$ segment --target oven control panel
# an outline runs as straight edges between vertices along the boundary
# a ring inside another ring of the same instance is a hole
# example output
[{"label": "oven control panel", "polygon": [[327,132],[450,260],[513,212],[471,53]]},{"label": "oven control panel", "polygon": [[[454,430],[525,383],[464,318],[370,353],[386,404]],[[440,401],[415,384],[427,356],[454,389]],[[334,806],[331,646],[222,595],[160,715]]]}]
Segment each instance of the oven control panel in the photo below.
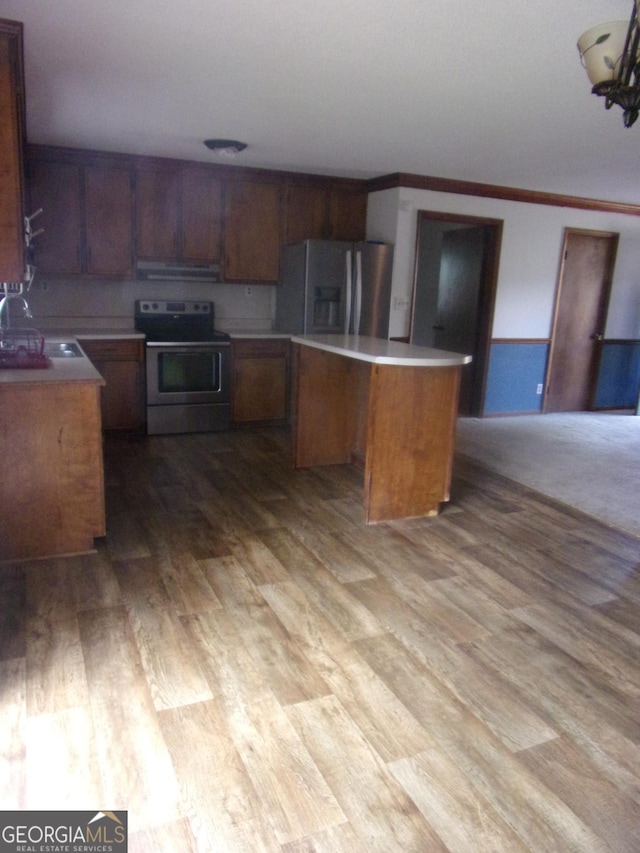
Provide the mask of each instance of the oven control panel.
[{"label": "oven control panel", "polygon": [[218,332],[214,326],[215,315],[213,302],[176,300],[142,299],[135,302],[134,328],[146,335],[147,344],[161,342],[169,344],[188,342],[228,342],[230,338],[228,333]]},{"label": "oven control panel", "polygon": [[213,315],[213,303],[205,301],[174,301],[152,300],[140,300],[136,302],[136,313],[140,315],[164,315],[169,314],[173,315],[192,316]]}]

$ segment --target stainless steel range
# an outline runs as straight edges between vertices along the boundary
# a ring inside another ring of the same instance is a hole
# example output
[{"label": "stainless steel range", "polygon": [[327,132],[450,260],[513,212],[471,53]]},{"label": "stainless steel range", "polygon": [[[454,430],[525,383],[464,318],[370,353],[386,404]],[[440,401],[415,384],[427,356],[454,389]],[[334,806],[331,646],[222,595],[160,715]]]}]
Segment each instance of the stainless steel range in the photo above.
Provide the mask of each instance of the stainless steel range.
[{"label": "stainless steel range", "polygon": [[146,335],[146,378],[147,434],[162,434],[228,430],[230,422],[230,336],[214,329],[214,303],[205,301],[169,301],[150,299],[135,301],[135,328]]}]

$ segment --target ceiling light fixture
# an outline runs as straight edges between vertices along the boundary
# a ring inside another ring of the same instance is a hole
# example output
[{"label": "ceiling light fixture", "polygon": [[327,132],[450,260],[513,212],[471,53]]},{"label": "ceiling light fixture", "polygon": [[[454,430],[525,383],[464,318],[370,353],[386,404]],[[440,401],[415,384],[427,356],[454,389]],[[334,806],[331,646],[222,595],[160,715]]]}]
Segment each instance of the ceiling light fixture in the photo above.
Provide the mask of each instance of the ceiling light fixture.
[{"label": "ceiling light fixture", "polygon": [[639,0],[633,0],[633,7],[630,21],[615,21],[594,26],[580,36],[578,46],[582,63],[593,86],[592,92],[605,98],[605,105],[608,110],[615,103],[623,109],[624,123],[625,127],[631,127],[640,114],[640,24],[638,20],[638,8]]},{"label": "ceiling light fixture", "polygon": [[209,139],[204,141],[205,146],[216,153],[222,156],[233,158],[242,151],[247,148],[247,144],[236,140],[226,139]]}]

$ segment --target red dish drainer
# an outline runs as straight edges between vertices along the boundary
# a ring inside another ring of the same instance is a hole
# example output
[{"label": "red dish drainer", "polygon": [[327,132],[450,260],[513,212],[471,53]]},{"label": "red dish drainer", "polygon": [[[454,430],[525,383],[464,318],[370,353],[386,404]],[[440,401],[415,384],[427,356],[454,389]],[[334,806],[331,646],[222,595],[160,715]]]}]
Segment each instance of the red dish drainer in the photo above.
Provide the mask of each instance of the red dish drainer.
[{"label": "red dish drainer", "polygon": [[0,368],[29,368],[40,369],[49,367],[51,363],[50,359],[44,354],[44,336],[36,329],[21,328],[16,330],[8,329],[0,332]]}]

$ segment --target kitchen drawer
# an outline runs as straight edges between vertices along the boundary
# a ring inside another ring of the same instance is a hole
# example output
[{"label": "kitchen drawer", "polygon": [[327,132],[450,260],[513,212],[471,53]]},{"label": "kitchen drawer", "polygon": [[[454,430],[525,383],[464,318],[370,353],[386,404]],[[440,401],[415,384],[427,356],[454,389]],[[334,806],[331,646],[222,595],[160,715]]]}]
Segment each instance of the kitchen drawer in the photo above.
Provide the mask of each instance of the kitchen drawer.
[{"label": "kitchen drawer", "polygon": [[104,359],[112,361],[116,360],[131,361],[142,361],[144,353],[144,344],[142,340],[138,339],[82,339],[80,343],[85,352],[90,359]]},{"label": "kitchen drawer", "polygon": [[290,345],[290,340],[287,338],[262,338],[258,339],[233,339],[232,343],[234,358],[240,358],[273,357],[288,357]]}]

